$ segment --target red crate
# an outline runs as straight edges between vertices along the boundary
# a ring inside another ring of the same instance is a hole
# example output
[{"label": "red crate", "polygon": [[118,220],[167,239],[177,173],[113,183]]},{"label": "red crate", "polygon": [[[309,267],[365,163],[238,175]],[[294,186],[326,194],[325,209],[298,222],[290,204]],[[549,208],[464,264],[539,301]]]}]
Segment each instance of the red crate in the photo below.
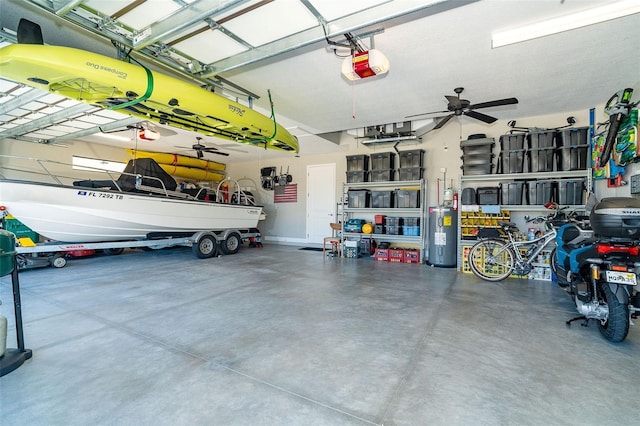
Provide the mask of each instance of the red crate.
[{"label": "red crate", "polygon": [[389,252],[389,262],[393,262],[402,263],[404,262],[404,256],[405,250],[403,249],[390,249]]},{"label": "red crate", "polygon": [[384,249],[376,248],[375,252],[374,257],[376,261],[388,261],[389,259],[389,249]]},{"label": "red crate", "polygon": [[386,216],[384,215],[375,215],[374,218],[374,224],[377,225],[384,225]]},{"label": "red crate", "polygon": [[411,249],[405,249],[404,257],[405,263],[420,263],[419,254],[419,250]]}]

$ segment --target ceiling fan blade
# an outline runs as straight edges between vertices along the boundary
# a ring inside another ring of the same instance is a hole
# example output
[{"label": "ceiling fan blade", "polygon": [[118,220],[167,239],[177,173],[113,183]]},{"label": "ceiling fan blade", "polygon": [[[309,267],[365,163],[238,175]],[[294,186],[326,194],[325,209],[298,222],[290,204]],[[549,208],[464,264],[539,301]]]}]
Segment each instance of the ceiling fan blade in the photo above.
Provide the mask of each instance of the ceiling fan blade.
[{"label": "ceiling fan blade", "polygon": [[467,111],[463,114],[472,118],[477,119],[484,122],[489,124],[494,122],[498,119],[497,118],[481,113],[474,111]]},{"label": "ceiling fan blade", "polygon": [[492,101],[474,104],[471,105],[467,108],[471,109],[475,109],[492,107],[506,105],[517,104],[519,99],[515,98],[506,98],[504,99],[496,100]]},{"label": "ceiling fan blade", "polygon": [[449,115],[444,117],[433,129],[434,130],[436,130],[444,126],[455,114],[451,114]]},{"label": "ceiling fan blade", "polygon": [[448,113],[451,111],[445,110],[443,111],[437,111],[421,113],[407,116],[403,117],[405,118],[410,118],[424,115],[437,114]]},{"label": "ceiling fan blade", "polygon": [[[203,152],[212,153],[210,154],[215,154],[223,156],[229,156],[230,154],[224,152],[218,151],[203,150],[205,151]],[[202,152],[201,150],[200,152]]]}]

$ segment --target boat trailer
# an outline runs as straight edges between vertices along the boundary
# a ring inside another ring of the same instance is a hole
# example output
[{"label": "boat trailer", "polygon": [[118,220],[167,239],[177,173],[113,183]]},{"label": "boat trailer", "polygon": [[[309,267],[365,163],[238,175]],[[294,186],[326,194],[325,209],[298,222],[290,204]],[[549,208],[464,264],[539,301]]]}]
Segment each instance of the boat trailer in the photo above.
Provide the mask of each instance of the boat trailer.
[{"label": "boat trailer", "polygon": [[190,235],[170,235],[153,234],[142,240],[105,242],[77,243],[50,242],[40,243],[30,246],[16,246],[18,269],[27,269],[50,266],[61,268],[66,265],[68,257],[74,252],[94,250],[103,250],[106,254],[115,255],[122,253],[125,248],[147,248],[156,250],[176,246],[190,246],[195,256],[202,259],[214,257],[221,255],[230,255],[238,252],[243,242],[248,242],[250,247],[262,247],[262,233],[256,228],[249,229],[229,229],[213,231],[199,231]]}]

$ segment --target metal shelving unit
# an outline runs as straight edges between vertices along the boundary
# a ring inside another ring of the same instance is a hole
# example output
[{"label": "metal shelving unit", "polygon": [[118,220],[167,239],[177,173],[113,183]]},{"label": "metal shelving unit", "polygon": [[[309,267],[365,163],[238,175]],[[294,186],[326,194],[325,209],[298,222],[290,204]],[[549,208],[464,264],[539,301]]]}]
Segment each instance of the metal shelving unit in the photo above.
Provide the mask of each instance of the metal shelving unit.
[{"label": "metal shelving unit", "polygon": [[[461,175],[459,180],[458,191],[459,200],[462,200],[462,190],[471,183],[498,182],[521,180],[535,181],[547,179],[558,179],[585,178],[587,194],[591,191],[592,183],[591,169],[584,170],[525,173],[500,174],[480,175]],[[549,211],[542,205],[500,205],[501,210],[513,212],[544,212]],[[458,222],[458,245],[457,249],[458,255],[458,263],[457,268],[461,271],[463,251],[462,246],[474,242],[471,240],[462,240],[461,219]],[[570,205],[567,209],[574,210],[584,208],[584,205]]]},{"label": "metal shelving unit", "polygon": [[419,246],[420,263],[423,263],[425,256],[425,246],[427,223],[427,201],[426,180],[401,181],[375,182],[349,183],[343,183],[343,200],[347,195],[349,189],[367,189],[371,190],[382,189],[419,188],[420,192],[420,207],[416,208],[350,208],[344,205],[343,212],[343,225],[349,219],[355,216],[370,216],[372,221],[375,214],[388,214],[396,216],[412,217],[416,217],[420,218],[420,232],[418,236],[411,236],[387,234],[370,234],[346,232],[342,231],[342,242],[349,238],[372,238],[378,241],[400,242],[418,244]]}]

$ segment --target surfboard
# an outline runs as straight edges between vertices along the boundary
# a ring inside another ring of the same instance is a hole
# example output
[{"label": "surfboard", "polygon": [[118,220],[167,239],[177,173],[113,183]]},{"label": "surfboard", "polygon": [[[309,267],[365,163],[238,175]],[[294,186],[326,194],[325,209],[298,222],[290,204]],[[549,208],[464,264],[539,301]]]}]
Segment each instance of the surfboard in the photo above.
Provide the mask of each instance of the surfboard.
[{"label": "surfboard", "polygon": [[276,121],[244,105],[185,81],[150,70],[145,67],[75,48],[29,44],[14,44],[0,48],[0,77],[80,101],[147,120],[236,142],[279,151],[299,152],[298,140]]},{"label": "surfboard", "polygon": [[227,168],[225,164],[209,160],[202,159],[176,154],[155,152],[143,151],[132,149],[127,149],[127,151],[133,158],[152,158],[159,164],[182,166],[207,170],[223,171]]}]

